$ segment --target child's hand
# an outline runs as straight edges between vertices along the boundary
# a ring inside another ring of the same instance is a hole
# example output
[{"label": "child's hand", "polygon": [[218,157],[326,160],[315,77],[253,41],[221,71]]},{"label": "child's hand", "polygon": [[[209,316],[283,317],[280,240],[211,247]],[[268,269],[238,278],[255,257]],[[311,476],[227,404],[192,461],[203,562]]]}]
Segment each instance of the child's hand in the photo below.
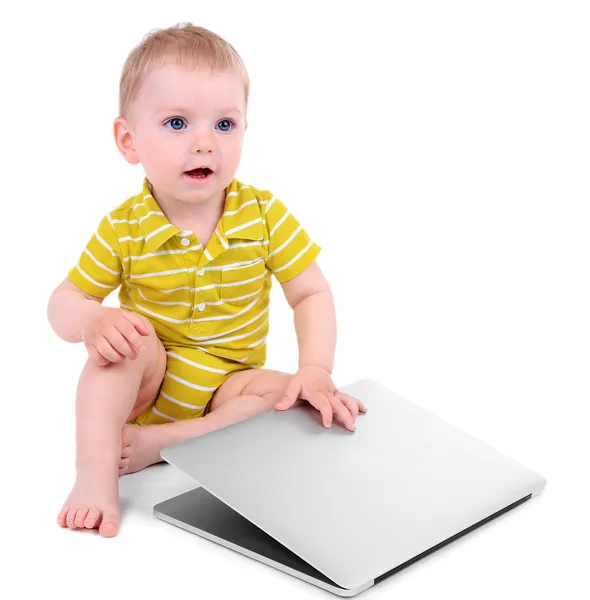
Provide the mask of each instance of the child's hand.
[{"label": "child's hand", "polygon": [[359,411],[366,412],[366,408],[362,402],[353,397],[338,391],[332,380],[330,373],[323,367],[311,365],[301,367],[297,373],[292,377],[286,389],[283,400],[274,406],[279,410],[285,410],[291,407],[298,398],[309,401],[322,414],[324,426],[329,428],[332,423],[333,413],[337,414],[349,430],[354,431],[355,427],[354,422]]},{"label": "child's hand", "polygon": [[152,324],[144,317],[137,313],[118,308],[102,306],[100,311],[95,312],[80,332],[82,340],[88,352],[90,359],[99,366],[104,366],[112,362],[120,362],[127,358],[134,360],[138,357],[140,352],[146,350],[140,337],[149,335],[153,330]]}]

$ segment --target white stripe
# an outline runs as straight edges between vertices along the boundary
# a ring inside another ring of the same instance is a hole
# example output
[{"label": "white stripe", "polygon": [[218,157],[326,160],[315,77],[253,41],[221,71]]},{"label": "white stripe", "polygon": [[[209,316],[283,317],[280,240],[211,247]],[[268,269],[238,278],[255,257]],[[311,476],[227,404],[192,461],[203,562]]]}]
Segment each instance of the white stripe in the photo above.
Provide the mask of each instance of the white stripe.
[{"label": "white stripe", "polygon": [[139,219],[139,224],[141,224],[143,220],[147,219],[149,216],[154,215],[165,216],[163,212],[159,211],[150,211],[144,216]]},{"label": "white stripe", "polygon": [[[240,285],[254,281],[267,276],[270,277],[269,273],[266,271],[258,276],[249,279],[234,283],[210,284],[203,286],[193,288],[189,286],[182,286],[170,289],[164,289],[158,288],[158,291],[165,294],[171,293],[183,290],[188,290],[191,292],[208,290],[219,287]],[[183,269],[176,271],[159,272],[148,274],[148,276],[156,276],[162,274],[170,274],[186,270],[189,272],[196,270],[195,266],[188,269]],[[139,279],[147,275],[131,275],[130,278]],[[205,269],[215,269],[218,267],[205,267]]]},{"label": "white stripe", "polygon": [[241,359],[232,359],[237,361],[243,363],[250,357],[248,356],[246,357],[245,357]]},{"label": "white stripe", "polygon": [[286,241],[279,247],[269,254],[267,258],[269,258],[280,251],[291,242],[293,238],[297,235],[297,233],[301,230],[302,226],[300,225]]},{"label": "white stripe", "polygon": [[101,262],[96,259],[90,252],[86,247],[84,251],[95,263],[97,265],[113,275],[118,276],[120,275],[120,273],[109,268]]},{"label": "white stripe", "polygon": [[95,236],[98,240],[105,248],[111,252],[113,256],[119,256],[119,254],[113,251],[109,244],[105,242],[103,238],[99,235],[98,231],[95,231]]},{"label": "white stripe", "polygon": [[[193,288],[186,286],[182,286],[175,288],[167,290],[159,288],[158,291],[165,294],[172,293],[178,291],[185,290],[189,290],[190,292],[201,291],[212,289],[218,287],[223,287],[225,284],[209,284],[209,285]],[[246,280],[239,282],[241,284],[251,282],[266,276],[270,277],[270,275],[266,272],[259,276]],[[226,283],[225,285],[227,286],[230,284]]]},{"label": "white stripe", "polygon": [[140,279],[158,276],[162,276],[175,274],[185,272],[189,273],[196,270],[196,267],[189,268],[184,268],[173,270],[153,272],[144,274],[131,274],[130,277],[132,279]]},{"label": "white stripe", "polygon": [[217,235],[220,242],[224,248],[225,249],[227,250],[228,249],[228,245],[224,238],[221,235],[217,229],[216,228],[215,232]]},{"label": "white stripe", "polygon": [[[174,275],[177,273],[191,273],[197,270],[197,267],[188,267],[190,268],[174,269],[170,271],[155,271],[151,273],[142,273],[135,275],[130,275],[130,279],[143,279],[149,277],[157,277],[161,275]],[[205,271],[214,271],[236,269],[239,267],[249,266],[254,265],[265,259],[263,258],[258,258],[255,260],[247,260],[227,265],[222,265],[214,267],[204,267]],[[221,284],[215,284],[213,285],[196,288],[198,290],[208,290],[214,287],[220,287]],[[161,290],[165,293],[175,290]],[[184,288],[175,288],[179,290]],[[248,281],[255,281],[252,279]],[[258,277],[254,279],[260,279]]]},{"label": "white stripe", "polygon": [[216,356],[217,358],[217,355],[210,351],[202,347],[198,346],[196,346],[199,350],[212,356]]},{"label": "white stripe", "polygon": [[192,383],[179,377],[174,375],[168,371],[166,371],[165,376],[167,376],[171,379],[180,383],[188,387],[202,391],[209,392],[214,391],[218,388],[215,387],[209,388]]},{"label": "white stripe", "polygon": [[169,250],[159,251],[151,253],[147,253],[143,255],[131,255],[127,257],[124,257],[123,261],[134,260],[141,260],[147,258],[161,255],[172,254],[185,254],[186,252],[195,251],[200,249],[203,247],[200,245],[186,249],[178,250]]},{"label": "white stripe", "polygon": [[187,290],[193,292],[197,289],[196,288],[192,288],[189,286],[180,286],[182,287],[175,288],[168,290],[159,289],[158,291],[159,291],[166,294],[176,292],[176,291]]},{"label": "white stripe", "polygon": [[245,313],[257,303],[259,302],[260,298],[256,298],[242,310],[232,315],[224,315],[213,317],[209,317],[191,320],[194,322],[200,322],[222,320],[233,319],[242,315]]},{"label": "white stripe", "polygon": [[[267,275],[267,273],[265,272],[258,276],[249,279],[236,282],[228,282],[221,284],[213,284],[221,287],[229,287],[241,285],[255,281]],[[201,289],[206,289],[204,288],[198,288]]]},{"label": "white stripe", "polygon": [[273,270],[273,274],[281,271],[287,268],[295,262],[310,248],[314,241],[310,241],[306,247],[302,250],[292,259],[286,264],[281,267],[277,269]]},{"label": "white stripe", "polygon": [[171,421],[178,421],[178,419],[174,418],[159,411],[154,407],[156,406],[152,406],[152,411],[157,415],[163,418],[167,419]]},{"label": "white stripe", "polygon": [[145,237],[146,242],[152,237],[162,231],[173,226],[169,223],[162,226],[149,234]]},{"label": "white stripe", "polygon": [[164,302],[152,300],[151,299],[146,297],[138,286],[132,286],[134,287],[138,290],[140,295],[146,300],[153,303],[162,305],[171,306],[179,305],[184,306],[192,307],[192,304],[188,302],[181,302],[183,301],[175,302]]},{"label": "white stripe", "polygon": [[130,236],[125,236],[127,237],[119,238],[118,240],[119,242],[123,242],[129,240],[136,242],[135,241],[143,240],[144,238],[145,237],[141,236],[134,238]]},{"label": "white stripe", "polygon": [[250,226],[259,222],[263,222],[261,218],[258,218],[241,225],[240,225],[225,232],[226,236],[236,232],[244,229]]},{"label": "white stripe", "polygon": [[268,304],[262,311],[249,321],[233,329],[228,330],[217,334],[206,336],[197,337],[193,336],[185,336],[192,340],[197,341],[211,340],[213,339],[222,337],[240,330],[246,327],[252,323],[257,320],[266,313],[270,309]]},{"label": "white stripe", "polygon": [[213,258],[210,254],[206,248],[204,252],[204,253],[208,260],[211,261],[213,260]]},{"label": "white stripe", "polygon": [[199,405],[193,405],[186,403],[180,401],[161,391],[160,392],[160,393],[163,397],[172,402],[181,406],[188,408],[195,409],[199,409],[206,408],[207,404],[203,406]]},{"label": "white stripe", "polygon": [[166,317],[158,313],[151,311],[135,302],[135,304],[137,309],[140,309],[141,311],[163,320],[170,322],[179,324],[184,323],[190,322],[190,319],[179,320],[170,318],[171,317]]},{"label": "white stripe", "polygon": [[114,289],[118,287],[118,285],[107,285],[100,283],[96,281],[92,278],[84,271],[83,271],[79,265],[77,263],[76,267],[79,272],[89,281],[95,285],[106,289]]},{"label": "white stripe", "polygon": [[274,195],[270,201],[269,202],[266,210],[267,214],[268,212],[276,200],[277,199]]},{"label": "white stripe", "polygon": [[159,215],[164,216],[164,213],[160,211],[150,211],[145,215],[138,220],[136,219],[128,220],[130,219],[114,219],[113,218],[112,223],[126,223],[131,224],[136,223],[141,224],[143,220],[147,219],[149,216],[154,215]]},{"label": "white stripe", "polygon": [[228,194],[227,194],[226,198],[231,196],[235,196],[239,195],[240,192],[245,189],[249,189],[251,187],[248,185],[244,185],[237,191],[231,192]]},{"label": "white stripe", "polygon": [[222,216],[231,216],[236,214],[242,210],[245,207],[252,204],[256,203],[258,201],[255,199],[253,199],[246,202],[240,206],[237,210],[224,212]]},{"label": "white stripe", "polygon": [[110,214],[111,213],[107,213],[106,215],[107,219],[109,222],[114,232],[115,232],[115,227],[114,229],[113,221]]},{"label": "white stripe", "polygon": [[247,265],[253,265],[259,262],[264,260],[264,258],[259,258],[254,260],[248,261],[244,261],[217,266],[211,266],[205,268],[208,270],[219,270],[232,269]]},{"label": "white stripe", "polygon": [[272,236],[276,230],[285,220],[290,213],[290,212],[288,209],[283,216],[276,224],[272,229],[269,234],[269,236]]},{"label": "white stripe", "polygon": [[223,343],[245,338],[251,336],[265,326],[268,322],[268,317],[259,327],[252,331],[238,336],[232,336],[234,337],[216,339],[208,341],[201,342],[201,344],[214,344]]},{"label": "white stripe", "polygon": [[261,241],[256,241],[244,243],[240,243],[232,244],[229,245],[229,249],[239,248],[252,246],[257,245],[265,245],[269,244],[269,240],[263,240]]},{"label": "white stripe", "polygon": [[253,348],[263,344],[264,343],[266,339],[268,334],[267,334],[255,342],[247,346],[247,348]]},{"label": "white stripe", "polygon": [[[222,300],[214,302],[207,302],[201,303],[207,306],[219,306],[225,304],[229,302],[234,302],[248,298],[257,295],[264,289],[261,287],[254,292],[239,297],[229,298]],[[132,286],[137,289],[142,297],[146,300],[153,303],[165,305],[181,305],[190,307],[194,307],[194,305],[190,303],[184,302],[164,302],[152,300],[146,297],[141,291],[140,286]],[[194,291],[194,287],[193,289],[190,291]]]},{"label": "white stripe", "polygon": [[226,374],[230,371],[219,369],[213,368],[208,366],[202,365],[188,359],[178,354],[173,352],[167,351],[166,354],[170,357],[176,358],[177,359],[197,368],[211,372],[223,374]]}]

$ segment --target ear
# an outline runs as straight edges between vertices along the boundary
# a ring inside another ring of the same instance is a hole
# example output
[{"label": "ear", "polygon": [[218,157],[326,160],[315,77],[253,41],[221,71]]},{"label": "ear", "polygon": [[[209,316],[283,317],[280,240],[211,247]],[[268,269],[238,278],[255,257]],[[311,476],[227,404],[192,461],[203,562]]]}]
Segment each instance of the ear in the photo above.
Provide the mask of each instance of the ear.
[{"label": "ear", "polygon": [[136,151],[135,146],[129,122],[124,117],[118,116],[113,123],[113,132],[117,148],[128,163],[134,165],[139,163],[140,161]]}]

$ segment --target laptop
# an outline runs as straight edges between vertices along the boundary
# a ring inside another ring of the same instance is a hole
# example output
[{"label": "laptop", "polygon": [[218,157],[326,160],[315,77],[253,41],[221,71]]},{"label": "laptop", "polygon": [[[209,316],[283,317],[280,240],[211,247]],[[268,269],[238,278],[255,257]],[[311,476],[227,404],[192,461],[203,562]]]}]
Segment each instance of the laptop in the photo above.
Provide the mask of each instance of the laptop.
[{"label": "laptop", "polygon": [[163,449],[162,458],[196,480],[200,487],[155,505],[154,516],[343,597],[356,595],[438,549],[541,493],[547,480],[515,460],[374,381],[365,379],[339,388],[363,401],[368,410],[356,417],[356,432],[350,432],[335,418],[331,429],[324,428],[320,413],[307,402],[299,400],[289,410],[269,412]]}]

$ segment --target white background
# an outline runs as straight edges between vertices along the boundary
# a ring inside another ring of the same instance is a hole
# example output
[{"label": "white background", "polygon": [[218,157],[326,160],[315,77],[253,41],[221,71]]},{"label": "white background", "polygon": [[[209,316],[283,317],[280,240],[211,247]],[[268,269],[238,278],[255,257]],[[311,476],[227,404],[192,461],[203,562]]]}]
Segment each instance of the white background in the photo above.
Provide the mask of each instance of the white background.
[{"label": "white background", "polygon": [[[149,30],[188,20],[224,35],[244,57],[252,82],[248,130],[238,179],[272,191],[288,205],[323,250],[318,259],[336,298],[339,336],[334,377],[338,385],[371,377],[541,473],[549,481],[543,495],[362,594],[367,598],[458,598],[583,597],[587,582],[588,535],[589,265],[590,52],[588,3],[563,1],[425,2],[168,2],[124,2],[95,4],[41,3],[2,8],[2,226],[3,406],[2,544],[4,573],[0,582],[14,598],[56,595],[60,597],[219,598],[330,598],[321,590],[154,519],[152,504],[192,485],[166,464],[121,479],[124,516],[120,535],[112,539],[60,529],[54,520],[74,480],[74,390],[86,356],[83,346],[65,343],[54,334],[46,318],[47,299],[77,259],[102,215],[139,190],[144,170],[126,164],[113,143],[112,122],[117,115],[119,74],[126,56]],[[267,367],[290,371],[296,367],[297,349],[290,310],[275,283]],[[363,507],[350,506],[350,520],[356,520]]]}]

